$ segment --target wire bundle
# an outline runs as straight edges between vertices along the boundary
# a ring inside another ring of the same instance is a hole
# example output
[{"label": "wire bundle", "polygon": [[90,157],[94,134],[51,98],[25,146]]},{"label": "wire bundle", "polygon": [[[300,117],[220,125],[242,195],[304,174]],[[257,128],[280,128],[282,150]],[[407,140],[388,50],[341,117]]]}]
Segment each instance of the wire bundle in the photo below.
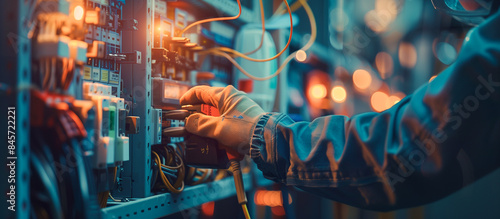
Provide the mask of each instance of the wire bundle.
[{"label": "wire bundle", "polygon": [[[249,73],[244,69],[239,64],[233,57],[239,57],[256,62],[264,62],[273,60],[277,58],[285,52],[291,42],[293,30],[292,11],[299,9],[301,5],[302,5],[309,19],[311,28],[311,35],[307,43],[299,50],[306,51],[313,45],[317,34],[317,27],[313,12],[306,0],[299,0],[290,7],[288,4],[287,0],[283,0],[283,4],[277,9],[273,16],[283,14],[285,5],[290,17],[290,35],[286,46],[277,54],[271,58],[261,59],[257,59],[247,56],[256,52],[262,47],[265,31],[265,24],[262,1],[260,1],[262,25],[262,31],[263,29],[260,45],[253,51],[246,53],[242,53],[233,49],[225,47],[216,47],[200,52],[200,55],[214,55],[224,57],[230,61],[235,67],[248,77],[254,80],[261,81],[268,80],[278,75],[284,68],[296,55],[297,51],[293,52],[287,57],[284,60],[278,69],[272,74],[266,77],[256,77]],[[236,20],[241,14],[241,4],[239,0],[237,0],[239,8],[239,14],[233,17],[213,18],[198,21],[193,23],[181,31],[180,36],[188,29],[196,25],[208,22],[223,20]],[[200,61],[204,60],[202,57]]]},{"label": "wire bundle", "polygon": [[161,190],[166,189],[173,193],[177,193],[182,192],[184,188],[185,166],[183,162],[180,149],[174,145],[170,144],[166,145],[159,145],[152,148],[153,174],[153,183],[157,183],[152,186],[156,190]]},{"label": "wire bundle", "polygon": [[47,138],[54,137],[46,134],[48,130],[32,129],[30,164],[32,171],[30,186],[31,205],[33,209],[31,213],[31,218],[95,218],[99,212],[95,200],[95,191],[88,182],[92,181],[92,175],[89,171],[90,167],[90,158],[83,156],[82,144],[79,140],[71,139],[61,144],[57,145],[52,142]]}]

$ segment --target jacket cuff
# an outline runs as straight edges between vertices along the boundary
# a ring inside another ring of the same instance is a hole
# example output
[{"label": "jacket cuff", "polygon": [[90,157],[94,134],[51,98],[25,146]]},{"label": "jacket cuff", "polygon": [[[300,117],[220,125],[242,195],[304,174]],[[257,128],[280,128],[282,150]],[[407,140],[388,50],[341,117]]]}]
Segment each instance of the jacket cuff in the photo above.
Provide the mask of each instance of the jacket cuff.
[{"label": "jacket cuff", "polygon": [[288,168],[281,165],[284,161],[278,153],[276,133],[278,123],[287,115],[279,113],[266,113],[260,117],[253,130],[253,133],[250,144],[250,153],[251,157],[263,174],[265,178],[278,182],[286,183],[286,169]]}]

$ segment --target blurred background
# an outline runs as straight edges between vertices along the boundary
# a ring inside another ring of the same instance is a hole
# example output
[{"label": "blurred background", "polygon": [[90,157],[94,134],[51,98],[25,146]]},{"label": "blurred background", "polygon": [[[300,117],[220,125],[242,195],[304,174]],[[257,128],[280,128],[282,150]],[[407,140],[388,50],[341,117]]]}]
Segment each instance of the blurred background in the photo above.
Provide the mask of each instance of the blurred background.
[{"label": "blurred background", "polygon": [[[288,73],[288,112],[296,121],[301,120],[309,121],[319,116],[333,114],[350,116],[360,113],[373,111],[379,112],[389,108],[432,79],[456,60],[463,41],[472,26],[466,25],[439,11],[435,10],[430,0],[330,0],[328,1],[308,1],[312,8],[318,24],[318,34],[314,46],[304,54],[298,55],[290,65]],[[362,210],[293,190],[293,211],[297,213],[295,218],[362,218],[496,218],[500,211],[497,207],[500,202],[500,189],[496,184],[500,179],[500,172],[497,171],[490,175],[440,201],[421,207],[383,213]],[[310,36],[310,27],[304,10],[297,10],[300,22],[294,30],[292,50],[301,48]],[[274,0],[274,7],[282,3],[278,0]],[[279,216],[278,209],[272,213]]]}]

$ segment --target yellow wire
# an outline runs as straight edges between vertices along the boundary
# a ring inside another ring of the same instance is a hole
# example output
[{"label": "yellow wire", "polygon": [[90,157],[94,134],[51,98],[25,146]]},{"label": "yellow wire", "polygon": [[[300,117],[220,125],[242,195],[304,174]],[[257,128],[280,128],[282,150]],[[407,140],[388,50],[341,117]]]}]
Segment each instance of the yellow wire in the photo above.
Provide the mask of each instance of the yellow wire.
[{"label": "yellow wire", "polygon": [[233,49],[221,47],[217,49],[213,48],[203,51],[199,53],[200,55],[207,54],[212,54],[220,56],[225,56],[219,54],[221,53],[217,51],[222,51],[230,53],[233,53],[235,56],[240,57],[246,59],[250,61],[259,62],[265,62],[273,60],[277,58],[282,54],[285,52],[292,40],[293,26],[292,14],[289,6],[287,0],[283,0],[285,3],[287,7],[289,13],[290,19],[290,35],[287,43],[283,49],[277,54],[274,56],[270,58],[262,59],[257,59],[249,57],[246,55]]},{"label": "yellow wire", "polygon": [[241,207],[242,205],[243,212],[245,216],[246,219],[251,219],[248,209],[246,204],[242,204]]},{"label": "yellow wire", "polygon": [[[273,16],[278,15],[284,14],[286,11],[284,7],[286,6],[282,3],[278,8],[273,15]],[[294,12],[302,7],[302,3],[301,5],[300,1],[297,1],[291,5],[290,8],[292,12]]]},{"label": "yellow wire", "polygon": [[216,21],[234,20],[240,17],[242,11],[241,6],[240,0],[237,0],[237,1],[239,8],[239,12],[236,16],[230,17],[229,17],[211,18],[198,21],[193,23],[189,25],[185,28],[178,34],[178,36],[182,36],[184,32],[185,32],[189,29],[197,25],[204,23]]},{"label": "yellow wire", "polygon": [[[218,54],[216,55],[222,56],[226,58],[237,68],[245,75],[253,80],[262,81],[270,79],[278,75],[284,68],[293,58],[297,52],[298,51],[296,51],[288,56],[284,61],[282,65],[278,68],[276,72],[268,76],[260,78],[254,76],[249,73],[238,64],[231,56],[226,53],[225,53],[217,51],[213,52]],[[309,40],[306,45],[303,46],[300,50],[306,51],[307,50],[312,46],[316,38],[317,32],[317,28],[316,23],[313,12],[305,0],[297,0],[303,4],[304,9],[306,12],[310,21],[311,29],[311,35]]]},{"label": "yellow wire", "polygon": [[[168,179],[163,172],[161,168],[161,160],[159,156],[156,152],[152,151],[152,152],[155,156],[155,161],[158,165],[160,175],[163,183],[167,188],[169,190],[174,193],[180,193],[184,188],[184,181],[182,181],[180,189],[175,188],[168,180]],[[182,169],[178,170],[181,171]]]}]

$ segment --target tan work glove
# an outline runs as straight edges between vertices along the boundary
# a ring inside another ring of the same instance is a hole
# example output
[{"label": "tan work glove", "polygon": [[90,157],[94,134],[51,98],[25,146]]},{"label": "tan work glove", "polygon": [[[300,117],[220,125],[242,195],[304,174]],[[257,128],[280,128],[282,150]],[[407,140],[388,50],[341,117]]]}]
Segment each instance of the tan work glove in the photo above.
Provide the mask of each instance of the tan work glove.
[{"label": "tan work glove", "polygon": [[245,92],[239,91],[230,85],[224,88],[220,87],[199,86],[194,87],[185,93],[180,99],[180,105],[188,105],[207,104],[216,107],[221,115],[220,117],[207,116],[199,113],[193,114],[186,119],[185,127],[188,132],[201,136],[215,139],[221,144],[234,150],[243,155],[248,154],[250,146],[250,141],[254,127],[261,115],[265,113],[261,107],[243,93]]}]

